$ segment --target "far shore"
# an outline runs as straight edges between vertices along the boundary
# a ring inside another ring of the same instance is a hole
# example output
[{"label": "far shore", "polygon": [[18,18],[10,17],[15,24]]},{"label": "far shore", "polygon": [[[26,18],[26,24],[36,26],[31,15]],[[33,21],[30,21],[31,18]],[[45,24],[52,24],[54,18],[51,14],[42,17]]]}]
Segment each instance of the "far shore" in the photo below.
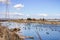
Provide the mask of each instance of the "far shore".
[{"label": "far shore", "polygon": [[53,21],[55,20],[51,21],[50,21],[43,19],[38,20],[34,19],[16,19],[14,20],[1,20],[0,22],[7,22],[5,21],[12,22],[23,23],[35,23],[46,24],[53,24],[60,25],[60,21]]},{"label": "far shore", "polygon": [[28,20],[24,19],[26,20],[9,20],[7,21],[12,22],[23,23],[35,23],[46,24],[54,24],[59,25],[60,23],[60,21],[53,21],[41,20]]}]

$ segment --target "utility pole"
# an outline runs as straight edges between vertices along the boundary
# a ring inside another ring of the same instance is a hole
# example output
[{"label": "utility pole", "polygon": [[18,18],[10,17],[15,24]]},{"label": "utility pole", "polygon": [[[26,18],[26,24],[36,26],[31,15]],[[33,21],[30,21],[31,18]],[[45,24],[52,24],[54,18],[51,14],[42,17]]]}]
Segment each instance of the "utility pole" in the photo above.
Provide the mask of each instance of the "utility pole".
[{"label": "utility pole", "polygon": [[9,15],[7,14],[9,13],[8,4],[9,0],[6,0],[6,12],[5,16],[6,14],[6,18],[7,20]]}]

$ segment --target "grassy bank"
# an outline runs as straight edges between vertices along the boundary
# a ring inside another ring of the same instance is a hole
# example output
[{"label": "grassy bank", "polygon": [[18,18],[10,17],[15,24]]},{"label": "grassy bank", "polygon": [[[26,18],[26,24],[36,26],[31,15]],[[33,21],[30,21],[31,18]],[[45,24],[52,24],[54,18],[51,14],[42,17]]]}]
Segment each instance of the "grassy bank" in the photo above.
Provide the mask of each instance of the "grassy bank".
[{"label": "grassy bank", "polygon": [[60,24],[60,21],[53,21],[41,20],[28,20],[24,19],[26,20],[9,20],[7,21],[12,22],[23,23],[36,23],[47,24]]}]

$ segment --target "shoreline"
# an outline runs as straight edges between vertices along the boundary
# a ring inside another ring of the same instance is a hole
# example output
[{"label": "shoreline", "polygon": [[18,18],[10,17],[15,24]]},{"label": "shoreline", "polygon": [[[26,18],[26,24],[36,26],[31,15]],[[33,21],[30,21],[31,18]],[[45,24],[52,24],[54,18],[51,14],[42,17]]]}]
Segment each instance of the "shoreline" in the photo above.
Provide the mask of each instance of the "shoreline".
[{"label": "shoreline", "polygon": [[14,20],[4,20],[0,21],[1,22],[11,22],[22,23],[35,23],[46,24],[51,24],[60,25],[60,21],[53,21],[43,20],[39,19],[41,20],[33,20],[21,19],[16,19]]},{"label": "shoreline", "polygon": [[60,21],[49,21],[43,20],[45,21],[39,20],[8,20],[8,22],[12,22],[23,23],[35,23],[46,24],[51,24],[60,25]]}]

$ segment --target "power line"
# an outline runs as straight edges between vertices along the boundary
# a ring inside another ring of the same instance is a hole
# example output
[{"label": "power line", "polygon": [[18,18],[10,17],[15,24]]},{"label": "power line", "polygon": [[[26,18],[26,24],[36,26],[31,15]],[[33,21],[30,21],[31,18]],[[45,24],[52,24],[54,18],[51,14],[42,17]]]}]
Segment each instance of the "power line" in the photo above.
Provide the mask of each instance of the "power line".
[{"label": "power line", "polygon": [[8,13],[9,13],[8,2],[10,0],[6,0],[6,16],[5,16],[7,20],[9,16]]}]

